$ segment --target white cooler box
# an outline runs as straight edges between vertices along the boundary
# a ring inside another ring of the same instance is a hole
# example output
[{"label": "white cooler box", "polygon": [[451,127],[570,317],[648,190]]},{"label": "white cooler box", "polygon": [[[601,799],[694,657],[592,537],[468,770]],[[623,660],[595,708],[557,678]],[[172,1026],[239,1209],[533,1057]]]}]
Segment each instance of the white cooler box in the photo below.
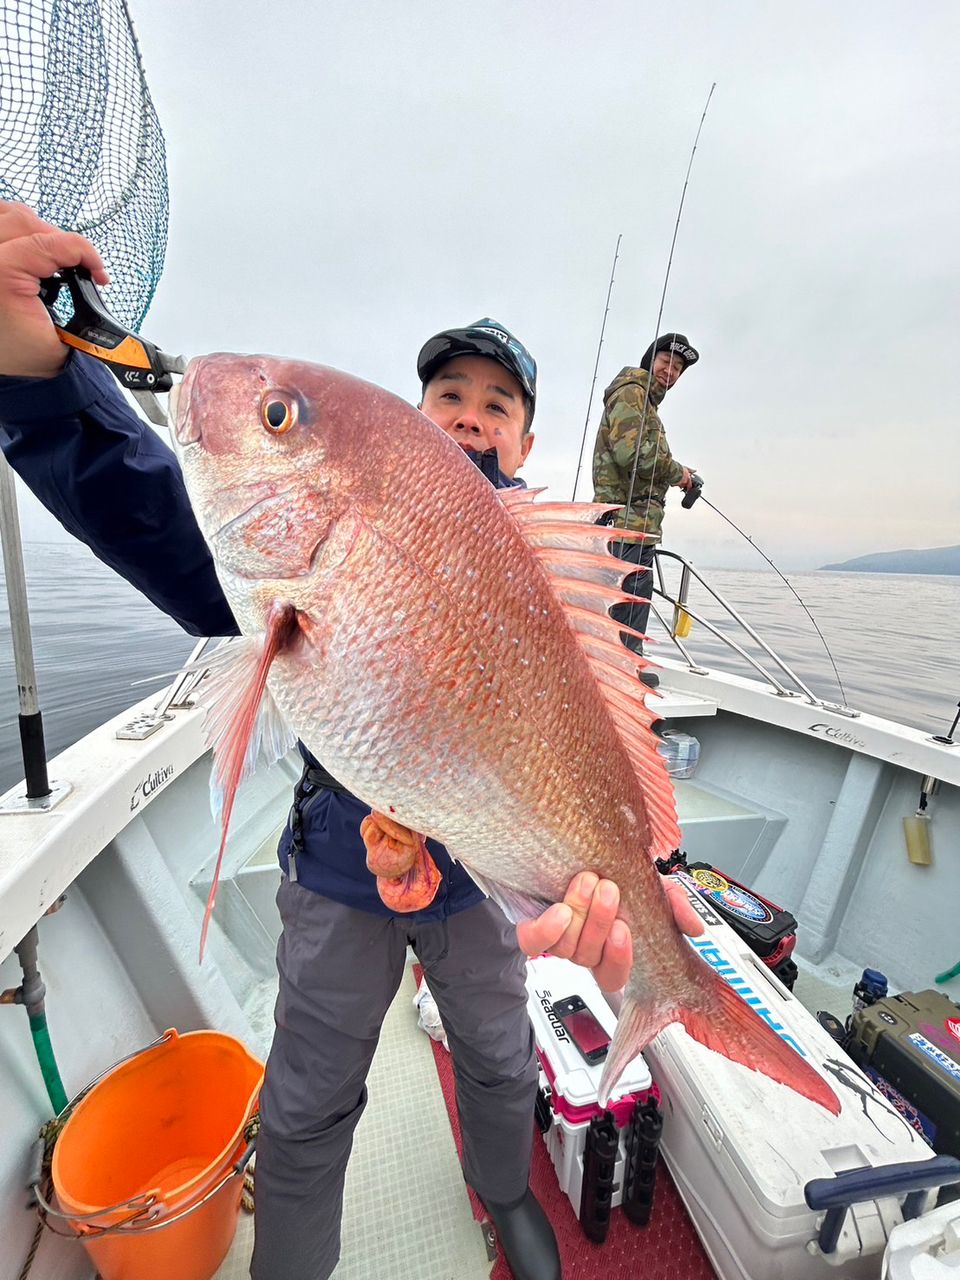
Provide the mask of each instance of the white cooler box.
[{"label": "white cooler box", "polygon": [[[688,942],[790,1043],[821,1071],[842,1103],[837,1117],[782,1086],[699,1045],[676,1024],[662,1033],[644,1053],[663,1098],[663,1156],[721,1280],[831,1280],[836,1277],[878,1280],[888,1236],[899,1223],[929,1207],[937,1193],[923,1188],[953,1179],[949,1170],[960,1165],[934,1153],[817,1022],[738,936],[698,897],[694,904],[705,921],[706,934]],[[929,1167],[908,1170],[915,1183],[902,1208],[905,1174],[890,1167],[931,1161]],[[825,1215],[824,1196],[844,1197],[862,1201]],[[819,1209],[809,1208],[804,1193],[813,1180],[830,1180],[812,1191]],[[836,1175],[855,1169],[867,1170],[855,1177],[836,1182]],[[830,1248],[831,1228],[837,1242]]]},{"label": "white cooler box", "polygon": [[[541,956],[527,962],[528,1009],[534,1029],[541,1070],[541,1088],[550,1106],[544,1138],[561,1186],[588,1235],[597,1240],[605,1234],[591,1206],[582,1205],[584,1162],[591,1119],[602,1119],[605,1111],[597,1105],[597,1092],[604,1063],[588,1066],[551,1010],[553,1001],[578,994],[611,1038],[617,1020],[588,969],[557,957]],[[624,1073],[608,1107],[617,1128],[617,1143],[606,1210],[622,1205],[629,1127],[638,1103],[657,1102],[648,1067],[639,1055]],[[655,1128],[659,1139],[659,1120]]]}]

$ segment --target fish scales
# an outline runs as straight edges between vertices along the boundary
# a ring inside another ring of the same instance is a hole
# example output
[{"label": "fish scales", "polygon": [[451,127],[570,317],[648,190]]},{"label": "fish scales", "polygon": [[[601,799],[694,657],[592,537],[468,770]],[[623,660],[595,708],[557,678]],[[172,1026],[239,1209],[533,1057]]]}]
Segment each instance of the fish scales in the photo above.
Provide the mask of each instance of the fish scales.
[{"label": "fish scales", "polygon": [[[589,866],[629,885],[646,852],[647,826],[641,789],[581,650],[544,572],[497,493],[441,432],[410,412],[390,433],[399,456],[419,456],[437,484],[413,490],[406,501],[379,489],[338,516],[357,525],[352,551],[339,565],[284,587],[284,597],[312,619],[304,635],[311,653],[278,658],[268,679],[274,697],[301,738],[340,780],[368,803],[445,844],[452,854],[506,884],[551,899],[562,895],[573,872]],[[534,883],[516,876],[517,864],[532,864]]]}]

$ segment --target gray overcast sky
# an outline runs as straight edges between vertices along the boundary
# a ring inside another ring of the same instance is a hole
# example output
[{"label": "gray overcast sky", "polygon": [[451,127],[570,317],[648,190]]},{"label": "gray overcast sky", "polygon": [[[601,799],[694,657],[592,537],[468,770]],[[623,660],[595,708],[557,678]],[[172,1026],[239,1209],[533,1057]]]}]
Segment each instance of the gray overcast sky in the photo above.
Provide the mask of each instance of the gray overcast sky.
[{"label": "gray overcast sky", "polygon": [[[960,542],[960,447],[957,432],[960,227],[960,8],[955,0],[783,4],[692,2],[452,4],[438,0],[255,4],[240,0],[131,0],[147,76],[167,138],[172,206],[168,265],[144,332],[171,351],[260,350],[337,365],[416,398],[415,356],[421,342],[437,330],[490,314],[522,336],[540,363],[537,441],[525,475],[563,497],[572,491],[614,244],[623,237],[578,496],[590,498],[589,462],[603,388],[623,364],[636,363],[651,338],[689,151],[711,82],[718,82],[693,168],[661,327],[685,331],[703,356],[664,402],[663,414],[674,455],[702,471],[708,495],[786,567],[805,567],[867,551]],[[684,512],[672,495],[666,541],[704,565],[753,566],[762,562],[702,504]],[[27,536],[50,536],[51,525],[28,508]]]}]

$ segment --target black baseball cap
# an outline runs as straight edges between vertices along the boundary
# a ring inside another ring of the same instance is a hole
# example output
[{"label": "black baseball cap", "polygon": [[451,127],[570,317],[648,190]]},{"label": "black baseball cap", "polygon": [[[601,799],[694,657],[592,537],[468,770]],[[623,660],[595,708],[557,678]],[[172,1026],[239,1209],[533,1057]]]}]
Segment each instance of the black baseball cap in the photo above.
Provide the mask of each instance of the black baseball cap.
[{"label": "black baseball cap", "polygon": [[667,352],[678,355],[684,362],[685,367],[696,363],[700,357],[698,351],[692,347],[685,335],[677,333],[666,333],[657,338],[646,351],[639,367],[649,371],[656,355],[662,352]]},{"label": "black baseball cap", "polygon": [[422,384],[428,383],[440,367],[449,360],[462,355],[479,355],[492,358],[517,378],[529,406],[531,422],[535,406],[537,369],[536,362],[523,344],[503,326],[488,316],[464,328],[452,329],[437,334],[425,343],[418,356],[417,371]]}]

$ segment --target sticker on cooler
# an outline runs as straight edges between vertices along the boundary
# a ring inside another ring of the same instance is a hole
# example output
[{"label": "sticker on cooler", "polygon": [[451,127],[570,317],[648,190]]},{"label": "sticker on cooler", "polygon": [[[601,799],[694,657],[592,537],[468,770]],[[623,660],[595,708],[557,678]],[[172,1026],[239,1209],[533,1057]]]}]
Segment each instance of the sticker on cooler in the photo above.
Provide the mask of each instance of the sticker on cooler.
[{"label": "sticker on cooler", "polygon": [[941,1049],[918,1033],[913,1033],[908,1038],[909,1042],[932,1060],[948,1074],[954,1078],[960,1081],[960,1065],[951,1058]]},{"label": "sticker on cooler", "polygon": [[765,1003],[718,946],[707,937],[701,938],[693,938],[687,937],[687,941],[708,965],[713,968],[770,1027],[783,1040],[803,1058],[808,1058],[807,1053],[797,1040],[791,1035],[783,1024],[775,1018]]},{"label": "sticker on cooler", "polygon": [[724,877],[715,871],[699,868],[677,874],[692,883],[692,887],[739,917],[757,923],[770,923],[773,919],[773,914],[767,905],[745,890],[732,884]]},{"label": "sticker on cooler", "polygon": [[948,1018],[945,1022],[945,1028],[950,1034],[960,1042],[960,1018]]}]

